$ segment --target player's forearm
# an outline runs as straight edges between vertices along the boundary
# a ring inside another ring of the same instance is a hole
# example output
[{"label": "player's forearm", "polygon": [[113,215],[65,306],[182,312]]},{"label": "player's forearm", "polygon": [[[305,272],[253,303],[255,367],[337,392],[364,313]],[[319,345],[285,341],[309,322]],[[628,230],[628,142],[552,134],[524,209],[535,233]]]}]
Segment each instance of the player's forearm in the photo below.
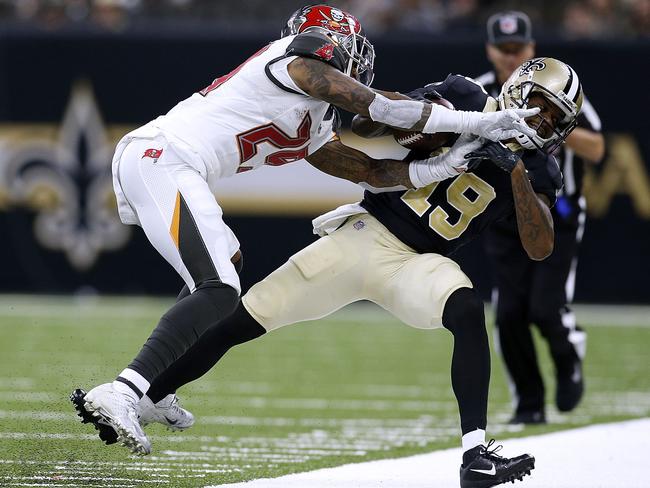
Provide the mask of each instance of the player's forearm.
[{"label": "player's forearm", "polygon": [[[374,121],[369,117],[360,115],[356,115],[352,120],[351,129],[355,134],[365,138],[372,138],[387,135],[390,131],[390,127],[383,123]],[[411,100],[409,97],[398,92],[390,92],[374,89],[372,90],[391,100]]]},{"label": "player's forearm", "polygon": [[605,152],[605,140],[601,133],[592,131],[581,127],[576,127],[566,139],[566,144],[580,157],[590,162],[598,163],[603,159]]},{"label": "player's forearm", "polygon": [[[376,92],[327,64],[318,60],[300,57],[290,63],[288,67],[289,74],[296,84],[304,91],[311,96],[327,102],[347,111],[369,117],[374,121],[400,128],[425,127],[431,113],[431,107],[427,104],[411,100],[407,97],[395,92]],[[388,115],[385,120],[381,117]],[[398,104],[393,106],[391,102]]]},{"label": "player's forearm", "polygon": [[309,95],[332,104],[342,109],[357,114],[369,116],[369,107],[376,95],[374,91],[322,61],[300,57],[289,63],[288,70],[291,77],[298,86]]},{"label": "player's forearm", "polygon": [[355,183],[365,183],[376,188],[390,188],[400,186],[407,188],[413,187],[409,177],[409,164],[402,161],[387,159],[375,159],[358,150],[345,145],[339,141],[332,141],[311,155],[306,158],[308,162],[321,171],[331,175],[348,180]]},{"label": "player's forearm", "polygon": [[534,191],[528,178],[523,162],[520,160],[511,174],[511,182],[519,234],[521,242],[529,257],[534,260],[542,260],[549,256],[553,250],[554,240],[553,222],[549,207],[540,199]]}]

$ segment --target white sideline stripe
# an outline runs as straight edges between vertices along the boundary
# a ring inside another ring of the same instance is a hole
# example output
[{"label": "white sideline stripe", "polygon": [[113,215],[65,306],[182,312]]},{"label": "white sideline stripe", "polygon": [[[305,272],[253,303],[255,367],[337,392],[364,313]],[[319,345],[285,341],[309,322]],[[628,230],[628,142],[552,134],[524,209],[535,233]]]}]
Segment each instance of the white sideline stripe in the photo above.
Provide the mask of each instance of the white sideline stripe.
[{"label": "white sideline stripe", "polygon": [[[650,418],[617,423],[598,425],[571,430],[505,441],[503,450],[498,453],[510,457],[528,451],[536,457],[536,469],[524,481],[521,486],[527,488],[648,488],[647,453],[650,448]],[[462,451],[458,448],[398,459],[367,462],[284,476],[273,479],[261,479],[248,482],[223,485],[211,485],[204,488],[402,488],[459,487],[458,471]]]}]

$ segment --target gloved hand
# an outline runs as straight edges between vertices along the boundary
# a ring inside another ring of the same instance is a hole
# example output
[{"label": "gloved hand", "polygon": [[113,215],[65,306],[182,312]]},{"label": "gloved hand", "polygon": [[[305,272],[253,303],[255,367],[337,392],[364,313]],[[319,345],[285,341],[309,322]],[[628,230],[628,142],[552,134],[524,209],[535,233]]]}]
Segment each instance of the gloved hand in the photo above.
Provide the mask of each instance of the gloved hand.
[{"label": "gloved hand", "polygon": [[468,165],[475,168],[477,160],[488,159],[492,161],[497,166],[508,173],[511,173],[520,159],[523,151],[519,152],[513,152],[500,142],[488,141],[482,147],[469,153],[464,156],[469,161]]},{"label": "gloved hand", "polygon": [[468,132],[490,140],[497,141],[513,138],[523,133],[531,137],[535,135],[536,131],[527,125],[524,119],[539,113],[540,109],[536,107],[529,109],[509,109],[500,111],[483,113],[473,112],[465,112],[467,119],[464,123],[462,132]]},{"label": "gloved hand", "polygon": [[416,160],[411,162],[409,166],[409,173],[410,179],[415,188],[420,188],[429,185],[434,182],[439,181],[456,176],[467,169],[467,155],[480,148],[484,141],[469,134],[463,134],[457,140],[451,148],[446,152],[437,156],[423,160]]}]

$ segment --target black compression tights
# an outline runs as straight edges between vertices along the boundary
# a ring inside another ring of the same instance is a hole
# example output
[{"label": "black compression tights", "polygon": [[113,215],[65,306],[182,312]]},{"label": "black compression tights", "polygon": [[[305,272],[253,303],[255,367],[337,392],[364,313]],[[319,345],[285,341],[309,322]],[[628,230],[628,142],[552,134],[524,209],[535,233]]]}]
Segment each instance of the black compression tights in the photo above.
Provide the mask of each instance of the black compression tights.
[{"label": "black compression tights", "polygon": [[233,314],[207,330],[196,344],[184,355],[158,376],[152,384],[147,394],[151,400],[155,403],[164,398],[167,394],[175,392],[177,388],[201,377],[211,369],[231,347],[254,339],[262,335],[267,331],[251,316],[241,302]]},{"label": "black compression tights", "polygon": [[220,282],[206,282],[198,286],[196,291],[178,301],[165,313],[137,356],[128,367],[137,372],[150,382],[164,371],[188,351],[200,338],[209,327],[231,314],[239,301],[238,293],[235,289]]},{"label": "black compression tights", "polygon": [[454,337],[454,345],[451,369],[452,386],[459,406],[461,425],[463,435],[476,429],[485,429],[487,422],[487,405],[490,374],[490,355],[489,344],[485,324],[483,304],[477,293],[472,288],[462,288],[455,291],[449,298],[446,303],[443,315],[443,326],[451,331]]}]

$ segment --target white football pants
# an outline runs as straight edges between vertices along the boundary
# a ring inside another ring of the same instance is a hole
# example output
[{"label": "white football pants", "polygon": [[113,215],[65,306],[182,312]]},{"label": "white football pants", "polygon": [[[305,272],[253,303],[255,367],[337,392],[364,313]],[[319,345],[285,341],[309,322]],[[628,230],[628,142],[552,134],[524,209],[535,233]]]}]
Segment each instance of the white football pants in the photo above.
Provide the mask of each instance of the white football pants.
[{"label": "white football pants", "polygon": [[240,281],[230,258],[239,250],[239,242],[231,230],[222,219],[222,211],[203,176],[178,156],[171,145],[162,136],[151,139],[133,139],[124,141],[116,152],[116,194],[120,208],[130,208],[137,219],[129,219],[139,223],[152,245],[177,272],[193,292],[199,284],[208,280],[217,280],[229,285],[240,292]]}]

